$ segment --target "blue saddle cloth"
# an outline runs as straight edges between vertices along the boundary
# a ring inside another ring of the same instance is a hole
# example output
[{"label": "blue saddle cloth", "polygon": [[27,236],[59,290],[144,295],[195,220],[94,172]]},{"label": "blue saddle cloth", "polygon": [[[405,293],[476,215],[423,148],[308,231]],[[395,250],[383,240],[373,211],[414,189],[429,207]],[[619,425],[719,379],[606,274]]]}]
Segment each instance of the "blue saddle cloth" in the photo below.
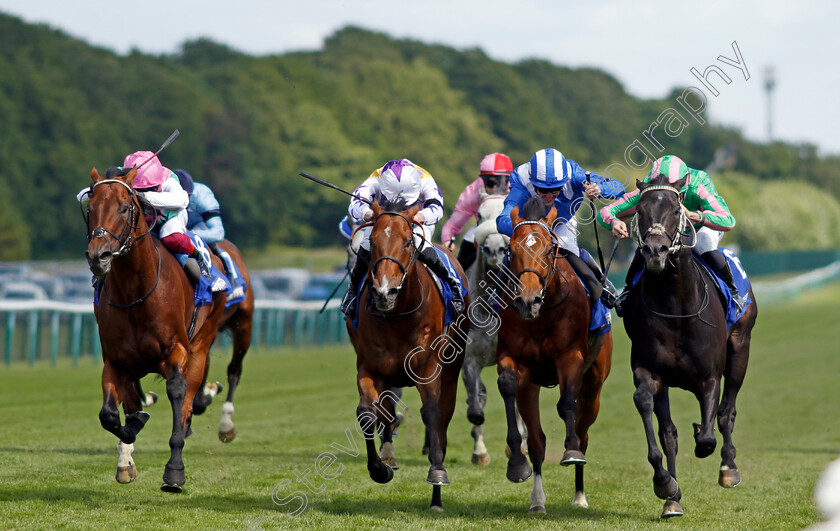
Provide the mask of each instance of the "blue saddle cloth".
[{"label": "blue saddle cloth", "polygon": [[[443,279],[439,279],[428,267],[427,270],[435,283],[445,308],[443,327],[452,322],[454,311],[452,305],[453,296],[451,288],[447,282]],[[462,298],[466,296],[466,292],[462,278],[457,272],[447,254],[442,250],[435,247],[436,251],[446,267],[456,279]],[[360,309],[362,305],[361,300],[362,291],[366,282],[361,282],[356,295],[357,297],[356,312],[351,322],[353,329],[358,331],[358,322]]]},{"label": "blue saddle cloth", "polygon": [[[737,257],[727,248],[719,247],[719,250],[723,253],[727,260],[733,275],[734,282],[739,291],[745,298],[745,303],[742,311],[738,312],[736,304],[735,304],[728,286],[700,256],[693,253],[694,259],[708,271],[710,275],[716,282],[716,286],[724,298],[726,310],[726,325],[728,329],[743,316],[749,306],[753,301],[749,294],[750,284],[745,271]],[[644,271],[643,269],[635,275],[631,286],[635,286],[641,278]]]},{"label": "blue saddle cloth", "polygon": [[226,308],[232,305],[242,302],[245,298],[247,288],[247,284],[238,266],[227,252],[220,246],[217,247],[224,253],[219,256],[225,265],[225,269],[231,274],[226,275],[228,282],[228,287],[226,291],[227,298],[225,306]]}]

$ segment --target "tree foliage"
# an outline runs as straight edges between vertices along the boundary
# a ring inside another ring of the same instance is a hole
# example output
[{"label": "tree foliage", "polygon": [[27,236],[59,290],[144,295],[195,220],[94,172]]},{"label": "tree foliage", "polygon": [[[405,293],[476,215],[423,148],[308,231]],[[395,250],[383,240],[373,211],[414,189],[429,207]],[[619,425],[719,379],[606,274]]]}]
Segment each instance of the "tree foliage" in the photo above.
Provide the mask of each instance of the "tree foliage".
[{"label": "tree foliage", "polygon": [[[177,127],[182,136],[160,156],[165,166],[186,169],[213,188],[221,202],[228,235],[244,248],[271,245],[319,246],[339,243],[335,225],[346,212],[347,197],[298,177],[298,171],[307,170],[349,190],[389,159],[407,157],[433,173],[444,194],[446,210],[451,211],[461,189],[476,177],[478,163],[487,152],[505,151],[518,166],[539,148],[554,147],[590,169],[623,161],[625,149],[666,109],[673,106],[680,89],[664,100],[641,100],[628,94],[610,74],[589,68],[573,69],[533,60],[510,64],[493,60],[477,49],[457,50],[348,27],[327,38],[321,51],[254,57],[202,38],[188,42],[173,56],[150,56],[135,51],[123,57],[72,38],[58,31],[0,14],[0,188],[8,206],[0,221],[15,256],[23,258],[79,257],[86,240],[74,194],[89,183],[90,169],[119,165],[126,154],[140,149],[153,150]],[[805,179],[832,195],[819,203],[830,211],[840,193],[838,158],[819,158],[814,147],[778,143],[763,145],[745,141],[737,131],[717,126],[694,124],[664,146],[698,168],[707,165],[719,146],[735,145],[738,157],[735,170],[752,175],[761,186],[737,189],[746,196],[740,229],[756,211],[751,205],[770,182],[790,186],[790,179]],[[765,237],[748,237],[741,242],[744,247],[771,245]],[[824,238],[813,240],[813,245],[834,245]],[[797,210],[803,224],[813,218]]]}]

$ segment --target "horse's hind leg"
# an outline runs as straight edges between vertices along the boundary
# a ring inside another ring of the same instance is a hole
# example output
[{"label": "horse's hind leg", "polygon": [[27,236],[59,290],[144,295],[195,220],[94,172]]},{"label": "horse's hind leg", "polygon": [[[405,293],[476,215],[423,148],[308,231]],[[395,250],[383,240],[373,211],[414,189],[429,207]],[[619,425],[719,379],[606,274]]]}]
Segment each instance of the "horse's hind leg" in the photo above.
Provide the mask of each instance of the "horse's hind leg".
[{"label": "horse's hind leg", "polygon": [[545,455],[545,435],[542,429],[539,414],[539,397],[540,389],[538,385],[528,384],[518,391],[516,398],[522,418],[528,430],[528,442],[529,454],[533,469],[534,476],[532,489],[529,500],[530,504],[529,513],[545,513],[545,505],[546,499],[542,484],[542,466]]},{"label": "horse's hind leg", "polygon": [[399,468],[396,461],[393,443],[393,435],[398,422],[398,418],[395,409],[397,403],[403,411],[407,408],[406,404],[402,401],[396,391],[400,391],[400,388],[392,388],[382,392],[379,396],[375,407],[379,421],[383,428],[381,436],[380,456],[383,462],[395,470]]},{"label": "horse's hind leg", "polygon": [[471,431],[471,435],[474,440],[474,447],[471,460],[474,465],[487,466],[491,460],[483,440],[483,429],[481,425],[484,421],[484,407],[486,403],[486,389],[480,377],[481,368],[476,357],[469,355],[465,357],[462,372],[462,377],[467,393],[467,418],[474,425]]},{"label": "horse's hind leg", "polygon": [[240,310],[232,318],[228,325],[233,337],[233,356],[227,368],[228,392],[225,403],[223,404],[218,436],[223,443],[231,442],[237,434],[232,418],[234,413],[234,394],[239,384],[242,372],[242,362],[250,347],[252,339],[253,312],[239,314],[244,310]]},{"label": "horse's hind leg", "polygon": [[700,402],[701,416],[701,425],[694,423],[695,455],[699,458],[703,458],[707,457],[713,453],[717,443],[714,432],[715,419],[718,413],[720,394],[720,378],[712,377],[701,383],[700,391],[697,397]]},{"label": "horse's hind leg", "polygon": [[454,368],[445,372],[440,376],[441,382],[439,396],[437,403],[439,410],[439,422],[437,428],[440,450],[440,461],[437,467],[432,459],[432,452],[430,452],[430,459],[431,465],[427,481],[433,485],[433,491],[430,509],[442,511],[441,487],[449,484],[448,476],[443,465],[447,448],[447,433],[455,408],[458,382],[457,381],[458,369]]},{"label": "horse's hind leg", "polygon": [[520,382],[514,368],[513,362],[510,358],[506,357],[500,360],[499,369],[498,387],[505,405],[507,428],[506,442],[511,452],[508,462],[506,476],[511,482],[523,482],[531,476],[532,470],[528,463],[522,450],[522,437],[517,426],[515,410],[515,401],[519,390]]},{"label": "horse's hind leg", "polygon": [[736,329],[730,337],[727,344],[728,354],[724,377],[723,395],[718,412],[718,425],[723,438],[721,453],[722,458],[719,476],[719,484],[723,487],[735,487],[742,481],[737,467],[735,463],[736,451],[732,438],[736,413],[736,397],[744,381],[749,356],[750,332],[740,333]]}]

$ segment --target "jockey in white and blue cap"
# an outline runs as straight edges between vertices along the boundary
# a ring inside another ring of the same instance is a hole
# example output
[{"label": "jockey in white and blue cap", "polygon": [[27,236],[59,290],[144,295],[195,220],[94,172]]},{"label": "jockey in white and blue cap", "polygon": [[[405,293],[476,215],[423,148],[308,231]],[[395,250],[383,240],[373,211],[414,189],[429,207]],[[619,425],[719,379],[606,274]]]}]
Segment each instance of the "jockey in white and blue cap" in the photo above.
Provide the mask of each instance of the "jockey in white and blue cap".
[{"label": "jockey in white and blue cap", "polygon": [[[441,192],[434,179],[427,171],[406,159],[391,160],[375,171],[360,185],[355,189],[354,194],[371,202],[375,201],[384,208],[395,211],[406,210],[419,202],[421,208],[413,219],[419,224],[414,224],[415,242],[419,251],[419,259],[452,288],[454,313],[461,313],[465,307],[460,291],[460,282],[454,277],[435,251],[431,240],[436,224],[443,216],[443,200]],[[350,276],[350,284],[342,305],[342,311],[349,316],[355,315],[356,297],[359,285],[367,272],[370,253],[369,235],[372,227],[363,227],[363,236],[358,255],[362,259],[356,260]],[[368,203],[357,198],[352,198],[348,210],[350,217],[359,222],[366,222],[372,220],[373,212]]]},{"label": "jockey in white and blue cap", "polygon": [[[553,229],[560,247],[568,251],[566,258],[587,287],[592,303],[599,298],[603,290],[598,278],[602,277],[600,269],[589,253],[585,253],[586,261],[581,258],[581,251],[577,242],[577,220],[575,215],[585,197],[592,199],[599,197],[614,199],[623,195],[625,191],[623,184],[613,179],[606,179],[592,172],[587,179],[586,171],[574,161],[565,157],[557,149],[547,148],[536,152],[529,161],[516,168],[510,176],[510,191],[504,203],[505,208],[497,218],[497,227],[500,233],[511,236],[513,229],[510,213],[517,205],[522,215],[522,209],[529,198],[534,197],[541,199],[547,214],[551,208],[556,208],[557,216]],[[614,294],[607,291],[607,299],[614,298]]]}]

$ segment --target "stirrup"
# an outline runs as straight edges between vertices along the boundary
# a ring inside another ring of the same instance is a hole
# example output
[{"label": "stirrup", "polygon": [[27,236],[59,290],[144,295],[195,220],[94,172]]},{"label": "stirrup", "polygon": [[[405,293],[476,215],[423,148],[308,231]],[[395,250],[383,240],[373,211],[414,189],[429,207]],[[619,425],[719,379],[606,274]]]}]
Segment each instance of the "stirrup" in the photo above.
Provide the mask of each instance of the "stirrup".
[{"label": "stirrup", "polygon": [[197,260],[201,273],[200,274],[210,281],[211,277],[210,266],[205,261],[203,255]]},{"label": "stirrup", "polygon": [[351,294],[353,293],[349,290],[341,304],[340,309],[343,314],[349,318],[353,318],[353,314],[355,313],[355,309],[357,297]]},{"label": "stirrup", "polygon": [[732,293],[732,297],[733,301],[736,305],[737,313],[741,313],[744,308],[746,300],[746,296],[742,296],[736,291]]},{"label": "stirrup", "polygon": [[622,305],[626,300],[630,293],[630,289],[626,288],[618,295],[613,304],[612,307],[615,310],[618,317],[623,317],[623,312]]}]

